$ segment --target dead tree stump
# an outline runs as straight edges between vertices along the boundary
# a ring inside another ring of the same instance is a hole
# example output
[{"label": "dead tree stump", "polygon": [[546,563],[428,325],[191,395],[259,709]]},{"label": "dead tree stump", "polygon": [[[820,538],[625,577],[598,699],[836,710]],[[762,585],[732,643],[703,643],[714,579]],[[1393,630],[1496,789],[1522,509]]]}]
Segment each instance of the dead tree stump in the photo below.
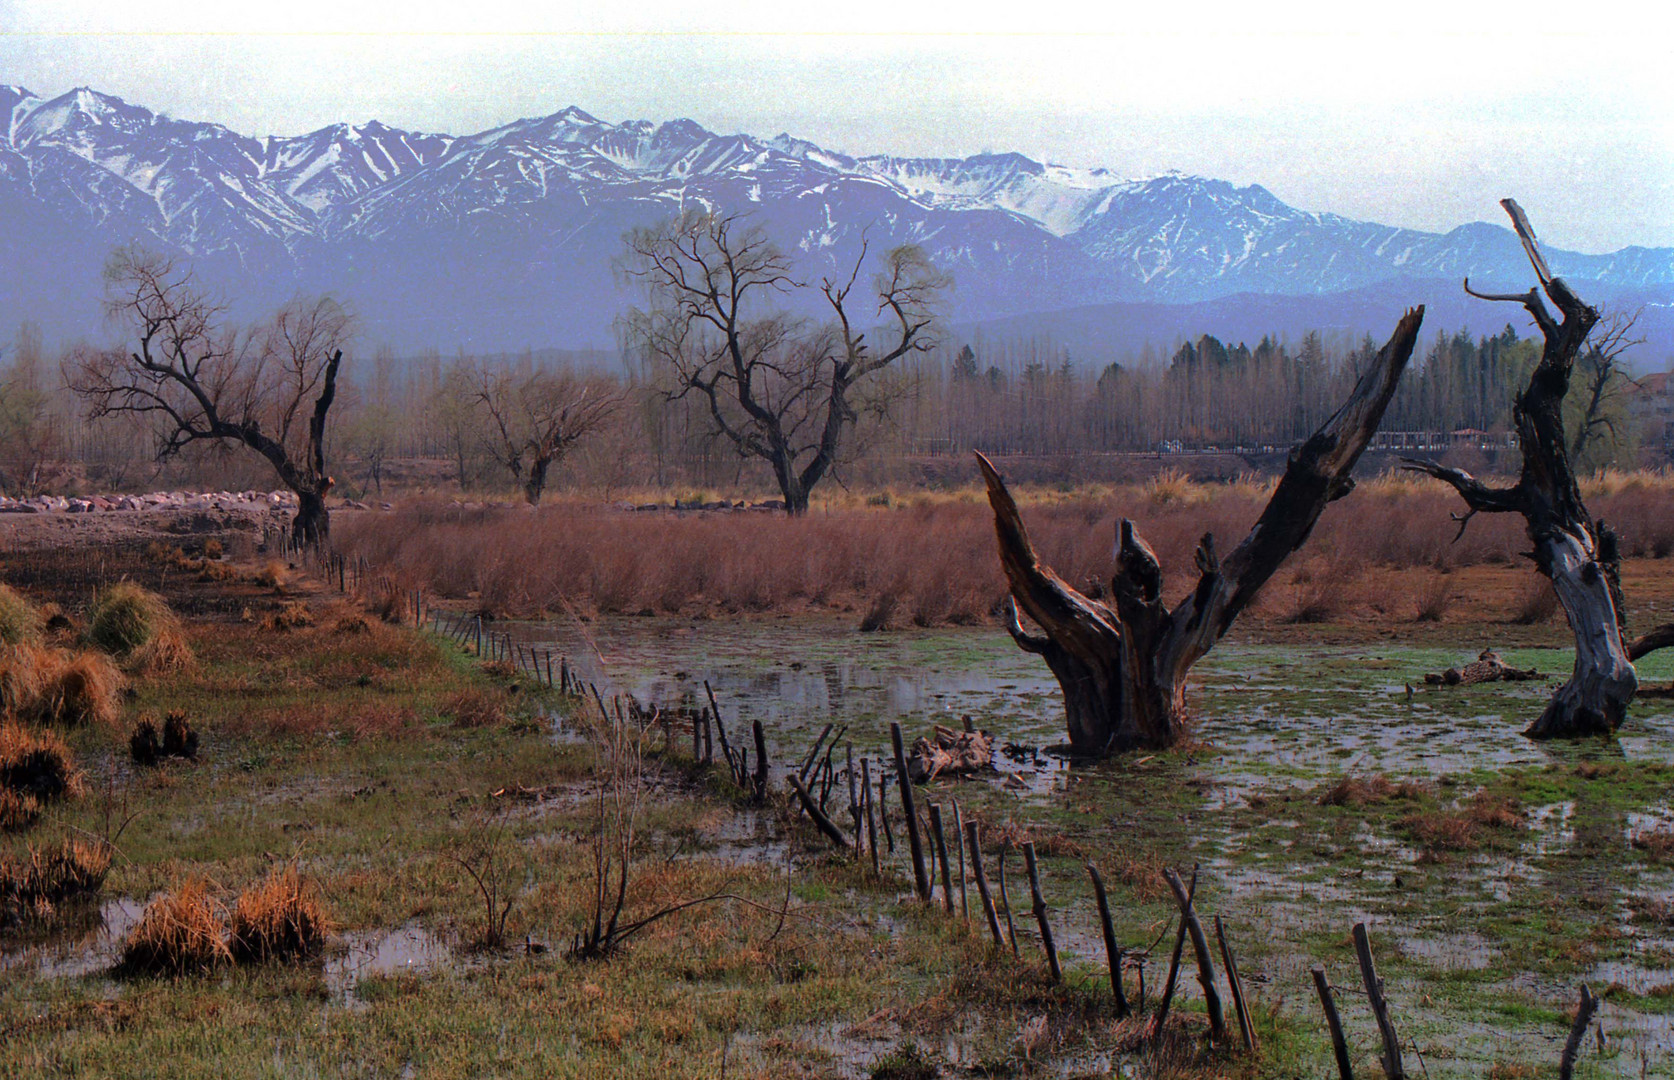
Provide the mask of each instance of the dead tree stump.
[{"label": "dead tree stump", "polygon": [[[1408,311],[1342,407],[1306,441],[1292,451],[1288,467],[1255,526],[1223,562],[1209,533],[1202,538],[1196,553],[1197,587],[1171,611],[1162,603],[1162,570],[1154,554],[1127,518],[1119,526],[1116,567],[1111,586],[1114,605],[1084,596],[1037,559],[1014,501],[993,464],[979,452],[976,456],[994,513],[1001,563],[1010,587],[1006,622],[1015,643],[1045,660],[1063,689],[1070,743],[1080,751],[1099,754],[1171,747],[1182,738],[1186,718],[1185,681],[1190,668],[1211,649],[1289,555],[1305,542],[1325,506],[1353,490],[1352,470],[1378,427],[1415,346],[1424,311],[1422,307]],[[1018,618],[1019,607],[1045,632],[1041,637],[1026,632]]]}]

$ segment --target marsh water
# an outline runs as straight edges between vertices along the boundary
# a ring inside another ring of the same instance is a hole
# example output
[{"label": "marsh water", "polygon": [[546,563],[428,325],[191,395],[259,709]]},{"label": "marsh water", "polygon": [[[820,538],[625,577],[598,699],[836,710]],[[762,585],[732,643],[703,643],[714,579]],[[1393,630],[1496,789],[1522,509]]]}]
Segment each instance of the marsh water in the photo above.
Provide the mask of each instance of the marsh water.
[{"label": "marsh water", "polygon": [[[1618,857],[1602,868],[1626,943],[1574,980],[1544,979],[1523,970],[1516,950],[1488,918],[1554,891],[1575,891],[1577,832],[1606,830],[1623,851],[1636,831],[1674,823],[1674,790],[1654,794],[1636,809],[1598,821],[1565,800],[1526,807],[1516,851],[1462,853],[1439,872],[1403,837],[1361,822],[1344,853],[1291,844],[1283,801],[1348,776],[1385,775],[1469,786],[1499,773],[1573,768],[1578,761],[1674,762],[1674,703],[1642,701],[1616,741],[1582,746],[1536,744],[1519,734],[1572,662],[1567,649],[1509,649],[1505,661],[1553,678],[1464,688],[1426,688],[1422,676],[1476,658],[1470,648],[1224,644],[1197,666],[1191,699],[1200,751],[1188,756],[1188,780],[1203,797],[1181,829],[1177,863],[1202,863],[1221,911],[1265,937],[1252,964],[1261,991],[1308,1007],[1309,949],[1327,919],[1340,932],[1365,919],[1389,957],[1388,977],[1410,1035],[1454,1056],[1426,1063],[1433,1075],[1480,1075],[1496,1061],[1554,1062],[1554,1028],[1520,1007],[1561,1010],[1584,980],[1632,996],[1632,1003],[1606,1009],[1612,1052],[1591,1062],[1596,1075],[1669,1075],[1674,1068],[1674,1027],[1668,1014],[1674,963],[1674,929],[1632,921],[1631,910],[1674,891],[1674,870]],[[1086,788],[1119,784],[1111,764],[1074,762],[1052,749],[1063,737],[1057,685],[1040,659],[1019,651],[1001,630],[941,629],[862,634],[836,619],[691,622],[640,618],[518,628],[513,637],[558,652],[603,694],[629,693],[642,703],[702,705],[707,681],[731,730],[762,720],[775,764],[801,757],[827,723],[845,727],[856,754],[887,754],[890,721],[900,722],[909,740],[936,723],[957,727],[965,715],[1005,746],[988,786],[1021,819],[1059,814]],[[1061,903],[1063,948],[1093,964],[1102,953],[1085,887]],[[1670,662],[1657,658],[1639,668],[1647,685],[1671,679]],[[1467,1009],[1429,985],[1442,978],[1466,987]],[[1415,877],[1427,880],[1428,896],[1394,901]],[[1123,828],[1119,798],[1110,829]]]}]

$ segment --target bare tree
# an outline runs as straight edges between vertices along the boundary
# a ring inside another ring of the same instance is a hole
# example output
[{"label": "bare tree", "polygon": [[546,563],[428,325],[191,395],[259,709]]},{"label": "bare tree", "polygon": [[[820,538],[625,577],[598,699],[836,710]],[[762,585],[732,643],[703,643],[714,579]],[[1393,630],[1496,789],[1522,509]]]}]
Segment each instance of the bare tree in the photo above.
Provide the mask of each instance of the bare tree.
[{"label": "bare tree", "polygon": [[818,287],[831,322],[813,327],[782,309],[778,301],[803,287],[792,278],[790,259],[757,227],[745,227],[737,217],[690,212],[659,227],[637,230],[629,237],[629,276],[641,282],[648,293],[648,309],[633,311],[624,322],[625,339],[656,364],[673,373],[672,398],[699,397],[717,431],[742,457],[762,459],[772,470],[789,514],[806,512],[810,492],[841,459],[846,435],[859,417],[854,400],[861,383],[904,356],[932,348],[933,308],[949,281],[916,246],[889,250],[873,282],[877,316],[887,324],[885,344],[874,351],[857,321],[854,290],[868,258],[864,242],[849,276],[824,280]]},{"label": "bare tree", "polygon": [[1571,457],[1583,469],[1596,472],[1613,459],[1624,441],[1622,429],[1628,387],[1635,385],[1623,369],[1621,358],[1626,351],[1643,343],[1644,339],[1631,336],[1639,313],[1615,313],[1604,318],[1589,339],[1589,344],[1577,361],[1581,381],[1578,395],[1572,395],[1573,431],[1570,448]]},{"label": "bare tree", "polygon": [[[1515,403],[1514,418],[1522,459],[1521,477],[1513,487],[1491,487],[1461,470],[1425,461],[1408,461],[1407,467],[1449,483],[1465,501],[1468,511],[1460,517],[1460,533],[1478,512],[1514,512],[1524,517],[1536,568],[1550,580],[1575,636],[1576,653],[1572,675],[1524,734],[1534,738],[1571,737],[1614,733],[1637,689],[1637,678],[1624,640],[1617,539],[1612,531],[1591,516],[1582,500],[1565,434],[1563,409],[1576,361],[1599,319],[1598,311],[1580,299],[1562,279],[1551,275],[1527,216],[1513,199],[1502,202],[1522,243],[1540,285],[1520,294],[1489,294],[1472,290],[1466,278],[1464,289],[1477,298],[1523,304],[1542,333],[1544,345],[1540,361]],[[1554,318],[1541,297],[1543,290],[1562,317]]]},{"label": "bare tree", "polygon": [[59,448],[52,418],[53,405],[49,388],[44,384],[41,333],[37,324],[25,323],[20,329],[10,363],[0,377],[0,488],[21,496],[36,494],[44,487],[43,469]]},{"label": "bare tree", "polygon": [[294,301],[265,324],[242,332],[223,323],[224,309],[197,290],[190,272],[169,258],[132,248],[116,252],[106,270],[107,312],[136,336],[137,351],[108,350],[81,353],[65,373],[71,389],[87,402],[89,419],[131,415],[149,422],[158,441],[158,458],[168,458],[197,443],[238,444],[260,453],[300,502],[293,529],[300,542],[317,543],[328,535],[329,517],[323,501],[334,484],[325,464],[326,425],[351,324],[346,312],[331,298]]},{"label": "bare tree", "polygon": [[605,380],[583,378],[572,373],[535,369],[520,374],[501,369],[480,371],[476,400],[488,416],[486,446],[490,455],[515,478],[530,505],[539,505],[551,466],[561,460],[576,444],[596,431],[614,413],[619,399]]},{"label": "bare tree", "polygon": [[[1010,586],[1007,627],[1019,647],[1043,657],[1063,688],[1071,744],[1084,752],[1105,753],[1172,746],[1185,734],[1185,679],[1191,667],[1211,649],[1291,553],[1303,545],[1326,506],[1353,490],[1352,470],[1379,425],[1414,348],[1424,311],[1421,307],[1408,312],[1357,382],[1349,398],[1325,424],[1292,452],[1288,467],[1254,527],[1223,562],[1217,554],[1212,534],[1204,534],[1194,557],[1200,577],[1194,590],[1170,611],[1162,602],[1162,567],[1130,520],[1121,520],[1112,582],[1113,606],[1083,595],[1037,560],[1019,513],[998,472],[983,455],[977,455],[995,517],[1001,562]],[[1025,632],[1018,617],[1019,606],[1044,630],[1043,637]]]}]

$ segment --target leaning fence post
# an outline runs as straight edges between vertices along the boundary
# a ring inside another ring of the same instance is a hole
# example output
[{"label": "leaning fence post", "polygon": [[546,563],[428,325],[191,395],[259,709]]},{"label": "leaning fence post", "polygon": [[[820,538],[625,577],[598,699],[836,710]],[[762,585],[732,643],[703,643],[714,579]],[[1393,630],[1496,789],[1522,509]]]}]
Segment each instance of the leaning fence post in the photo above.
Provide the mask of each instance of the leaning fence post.
[{"label": "leaning fence post", "polygon": [[1340,1080],[1353,1080],[1352,1065],[1341,1022],[1324,969],[1320,966],[1314,966],[1311,972],[1316,991],[1324,1011],[1336,1061]]},{"label": "leaning fence post", "polygon": [[1404,1080],[1405,1075],[1398,1037],[1388,1013],[1387,1003],[1383,994],[1383,981],[1377,974],[1373,960],[1368,935],[1364,923],[1356,923],[1353,929],[1353,940],[1369,1002],[1380,1030],[1384,1048],[1381,1064],[1389,1080]]},{"label": "leaning fence post", "polygon": [[995,905],[990,893],[984,869],[979,841],[979,828],[976,822],[964,823],[966,841],[970,850],[970,856],[980,900],[996,946],[1005,944],[1000,931]]},{"label": "leaning fence post", "polygon": [[930,829],[934,840],[937,860],[940,865],[940,871],[945,908],[948,914],[955,912],[951,888],[951,877],[940,804],[931,803],[928,807]]},{"label": "leaning fence post", "polygon": [[1215,928],[1243,1041],[1247,1051],[1254,1052],[1259,1045],[1244,997],[1236,961],[1225,934],[1223,920],[1220,915],[1215,915]]},{"label": "leaning fence post", "polygon": [[921,901],[927,904],[931,901],[931,887],[925,868],[922,840],[919,834],[915,795],[907,767],[901,729],[898,722],[891,722],[891,737],[898,781],[900,785],[917,893]]},{"label": "leaning fence post", "polygon": [[958,801],[953,799],[955,845],[959,851],[959,869],[960,901],[963,920],[968,924],[970,917],[968,899],[966,858],[963,844],[961,840],[964,832],[961,809]]},{"label": "leaning fence post", "polygon": [[769,761],[765,743],[764,729],[761,720],[753,720],[753,735],[757,758],[754,782],[754,797],[757,802],[763,802],[766,797],[769,767]]},{"label": "leaning fence post", "polygon": [[1178,876],[1171,867],[1166,867],[1163,873],[1180,907],[1198,961],[1199,979],[1204,995],[1210,1026],[1210,1038],[1212,1043],[1221,1043],[1226,1037],[1223,1009],[1217,989],[1213,965],[1206,938],[1194,907],[1192,897],[1188,895]]},{"label": "leaning fence post", "polygon": [[861,762],[862,778],[861,786],[867,832],[867,841],[871,857],[873,876],[877,877],[881,876],[880,859],[877,842],[877,833],[870,779],[869,758],[863,757]]},{"label": "leaning fence post", "polygon": [[1118,1018],[1126,1016],[1129,1011],[1122,980],[1122,967],[1123,951],[1116,941],[1104,884],[1096,866],[1090,862],[1085,865],[1093,884],[1107,956],[1107,963],[1114,996],[1115,1013]]},{"label": "leaning fence post", "polygon": [[1034,841],[1028,841],[1023,846],[1030,886],[1033,911],[1037,921],[1053,982],[1062,981],[1062,975],[1048,919],[1048,910],[1040,889]]},{"label": "leaning fence post", "polygon": [[1576,1016],[1562,1053],[1560,1064],[1560,1080],[1571,1080],[1575,1063],[1578,1057],[1582,1040],[1600,1003],[1598,998],[1593,996],[1587,986],[1583,984],[1580,989],[1581,997]]}]

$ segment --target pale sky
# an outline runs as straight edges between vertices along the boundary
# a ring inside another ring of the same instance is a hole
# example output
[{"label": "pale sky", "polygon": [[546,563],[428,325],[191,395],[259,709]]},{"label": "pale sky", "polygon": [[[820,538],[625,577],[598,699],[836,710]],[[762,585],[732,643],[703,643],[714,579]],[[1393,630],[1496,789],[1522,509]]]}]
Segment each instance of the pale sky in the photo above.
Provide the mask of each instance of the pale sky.
[{"label": "pale sky", "polygon": [[848,153],[961,156],[985,150],[1015,150],[1040,159],[1143,177],[1172,169],[1265,186],[1294,206],[1437,231],[1473,220],[1501,221],[1498,198],[1517,196],[1548,243],[1587,252],[1674,242],[1674,16],[1647,3],[1407,3],[1402,5],[1160,2],[1141,15],[1108,0],[1093,10],[1059,0],[955,7],[857,0],[837,4],[642,2],[627,8],[482,0],[369,3],[358,0],[119,2],[108,0],[0,0],[0,79],[50,96],[84,84],[178,117],[215,121],[250,135],[295,134],[339,121],[381,120],[395,126],[461,134],[575,104],[606,120],[691,118],[719,132],[791,133]]}]

